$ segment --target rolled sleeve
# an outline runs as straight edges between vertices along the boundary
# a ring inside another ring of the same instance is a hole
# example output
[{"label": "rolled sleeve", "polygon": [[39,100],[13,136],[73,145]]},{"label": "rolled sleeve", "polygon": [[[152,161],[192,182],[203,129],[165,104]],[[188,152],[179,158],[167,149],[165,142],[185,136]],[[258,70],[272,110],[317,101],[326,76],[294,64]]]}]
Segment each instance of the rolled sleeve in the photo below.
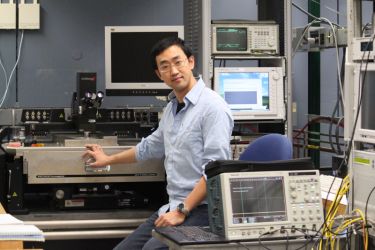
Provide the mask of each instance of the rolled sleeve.
[{"label": "rolled sleeve", "polygon": [[204,144],[203,161],[203,174],[207,180],[207,178],[204,173],[205,166],[211,161],[218,160],[224,160],[231,159],[230,139],[233,127],[233,119],[229,112],[229,110],[225,112],[217,108],[210,111],[205,117],[203,129]]},{"label": "rolled sleeve", "polygon": [[141,142],[136,145],[136,160],[139,161],[151,159],[160,159],[165,155],[165,151],[164,144],[162,128],[160,126],[159,128],[146,138],[142,138]]}]

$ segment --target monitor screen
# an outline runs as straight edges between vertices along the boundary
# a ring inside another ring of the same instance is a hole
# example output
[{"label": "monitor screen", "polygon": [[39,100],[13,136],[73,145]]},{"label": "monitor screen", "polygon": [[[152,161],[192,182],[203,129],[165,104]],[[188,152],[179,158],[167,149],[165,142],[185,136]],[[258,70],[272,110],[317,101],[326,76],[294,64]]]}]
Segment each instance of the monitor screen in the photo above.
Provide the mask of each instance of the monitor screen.
[{"label": "monitor screen", "polygon": [[229,180],[232,206],[232,224],[239,224],[268,222],[287,221],[287,211],[285,201],[284,180],[283,176],[271,176],[269,177],[266,176],[262,177],[238,178],[230,178]]},{"label": "monitor screen", "polygon": [[[370,64],[366,67],[362,67],[358,65],[354,68],[354,72],[353,79],[358,79],[357,81],[358,83],[352,88],[350,93],[353,93],[353,97],[352,99],[353,103],[359,103],[361,100],[361,106],[359,107],[355,106],[351,112],[347,112],[344,127],[344,135],[351,135],[353,127],[352,122],[355,118],[356,113],[359,109],[358,123],[355,129],[354,140],[364,142],[371,143],[375,143],[375,116],[373,110],[375,103],[374,93],[375,89],[374,83],[375,79],[375,65]],[[336,126],[341,126],[344,124],[341,123]]]},{"label": "monitor screen", "polygon": [[246,27],[217,27],[216,30],[216,48],[217,52],[228,51],[238,52],[239,51],[247,51],[248,49],[248,42],[247,38],[248,36],[248,32]]},{"label": "monitor screen", "polygon": [[221,90],[220,94],[225,100],[229,105],[234,112],[244,110],[269,110],[269,73],[265,72],[229,72],[221,74],[218,80],[219,88]]},{"label": "monitor screen", "polygon": [[183,38],[183,26],[109,26],[105,28],[105,57],[106,79],[106,91],[107,95],[168,95],[171,89],[158,78],[151,65],[151,58],[150,53],[153,46],[162,39],[168,37],[178,37]]},{"label": "monitor screen", "polygon": [[282,72],[281,68],[255,67],[240,68],[215,68],[214,90],[227,102],[235,119],[241,120],[264,119],[284,119],[283,102],[283,87]]}]

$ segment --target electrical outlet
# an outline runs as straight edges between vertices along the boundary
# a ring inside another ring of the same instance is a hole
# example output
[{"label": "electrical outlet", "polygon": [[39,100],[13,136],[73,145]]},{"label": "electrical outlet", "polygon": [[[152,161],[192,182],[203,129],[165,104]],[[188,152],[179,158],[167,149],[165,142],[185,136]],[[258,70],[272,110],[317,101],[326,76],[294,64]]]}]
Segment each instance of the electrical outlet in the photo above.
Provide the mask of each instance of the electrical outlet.
[{"label": "electrical outlet", "polygon": [[40,27],[40,4],[35,0],[31,3],[27,3],[26,4],[24,0],[19,3],[19,28],[22,29],[39,29]]},{"label": "electrical outlet", "polygon": [[1,0],[0,3],[0,29],[15,29],[16,27],[16,5],[11,1],[8,3],[1,3]]}]

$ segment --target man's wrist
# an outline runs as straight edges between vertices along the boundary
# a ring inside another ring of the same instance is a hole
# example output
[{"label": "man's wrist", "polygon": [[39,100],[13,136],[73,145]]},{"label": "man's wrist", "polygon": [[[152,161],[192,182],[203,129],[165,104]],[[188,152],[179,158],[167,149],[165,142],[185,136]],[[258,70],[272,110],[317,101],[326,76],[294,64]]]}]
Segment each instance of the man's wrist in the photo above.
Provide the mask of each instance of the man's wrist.
[{"label": "man's wrist", "polygon": [[114,162],[116,161],[115,156],[115,154],[111,155],[108,155],[106,159],[106,165],[110,165]]},{"label": "man's wrist", "polygon": [[190,213],[189,209],[186,207],[184,203],[180,203],[177,207],[177,211],[182,214],[186,217],[188,217]]}]

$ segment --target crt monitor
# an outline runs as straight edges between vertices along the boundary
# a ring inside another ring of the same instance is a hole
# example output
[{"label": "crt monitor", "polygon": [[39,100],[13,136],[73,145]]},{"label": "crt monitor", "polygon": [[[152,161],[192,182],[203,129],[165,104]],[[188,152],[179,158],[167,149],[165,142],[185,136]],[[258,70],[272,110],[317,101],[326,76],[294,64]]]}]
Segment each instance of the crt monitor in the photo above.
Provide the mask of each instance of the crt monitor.
[{"label": "crt monitor", "polygon": [[173,36],[183,38],[184,37],[183,26],[105,26],[105,72],[106,94],[111,96],[122,95],[147,95],[145,96],[168,95],[172,90],[157,77],[151,65],[151,61],[150,52],[155,43],[164,38]]},{"label": "crt monitor", "polygon": [[283,71],[281,67],[217,67],[214,71],[214,90],[225,99],[231,109],[234,120],[284,120],[285,117],[283,82]]},{"label": "crt monitor", "polygon": [[248,28],[245,26],[234,25],[232,26],[227,26],[217,27],[213,26],[214,33],[215,37],[213,38],[214,44],[214,49],[213,47],[214,52],[221,53],[227,53],[232,52],[234,53],[249,52],[248,47]]},{"label": "crt monitor", "polygon": [[278,39],[279,35],[279,29],[277,24],[271,21],[264,21],[260,22],[256,21],[237,21],[232,20],[224,21],[213,21],[211,28],[212,47],[211,45],[212,55],[236,55],[240,56],[243,55],[247,56],[252,55],[275,55],[279,54],[279,43]]}]

